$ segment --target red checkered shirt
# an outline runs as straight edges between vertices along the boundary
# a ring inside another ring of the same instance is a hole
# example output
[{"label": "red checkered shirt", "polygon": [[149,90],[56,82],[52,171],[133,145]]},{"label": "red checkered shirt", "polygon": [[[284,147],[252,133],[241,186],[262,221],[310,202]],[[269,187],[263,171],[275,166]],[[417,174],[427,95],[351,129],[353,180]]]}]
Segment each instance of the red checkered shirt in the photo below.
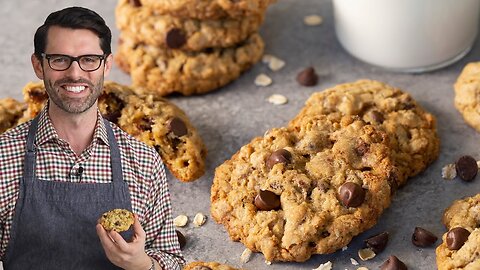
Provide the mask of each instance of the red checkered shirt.
[{"label": "red checkered shirt", "polygon": [[[173,225],[170,198],[163,162],[154,149],[137,140],[113,124],[113,131],[120,149],[124,181],[128,182],[133,212],[137,214],[141,224],[146,233],[146,253],[157,260],[164,269],[180,269],[184,262],[178,243],[177,236]],[[92,143],[78,157],[70,147],[67,142],[59,138],[48,116],[46,107],[40,113],[39,125],[36,137],[37,155],[36,174],[38,178],[54,181],[64,181],[90,183],[106,183],[111,182],[110,150],[105,125],[98,110],[96,126]],[[0,135],[0,229],[1,233],[0,252],[0,257],[3,258],[10,238],[10,234],[16,202],[19,192],[19,182],[23,174],[23,165],[29,121]],[[76,171],[79,166],[83,167],[83,173],[77,175]]]}]

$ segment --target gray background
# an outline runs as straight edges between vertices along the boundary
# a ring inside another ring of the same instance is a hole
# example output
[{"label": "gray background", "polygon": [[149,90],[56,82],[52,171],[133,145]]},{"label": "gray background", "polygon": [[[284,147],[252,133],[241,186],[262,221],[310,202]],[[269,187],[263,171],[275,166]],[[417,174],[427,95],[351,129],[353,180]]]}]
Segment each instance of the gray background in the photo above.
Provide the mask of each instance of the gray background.
[{"label": "gray background", "polygon": [[[367,65],[355,59],[344,51],[335,38],[331,0],[281,0],[269,8],[265,22],[260,31],[266,42],[265,52],[275,55],[285,60],[287,64],[281,71],[271,72],[265,64],[259,63],[233,83],[214,92],[202,96],[186,97],[175,96],[169,99],[185,110],[208,146],[207,173],[194,183],[182,183],[170,175],[170,185],[174,215],[185,214],[192,220],[197,211],[205,213],[209,218],[204,226],[197,228],[192,224],[180,229],[186,236],[188,241],[184,253],[188,261],[199,260],[216,261],[247,269],[312,269],[329,260],[334,264],[333,269],[357,269],[350,262],[350,258],[355,258],[362,265],[375,270],[392,253],[408,264],[409,269],[436,269],[434,248],[418,248],[412,245],[410,239],[415,226],[421,226],[433,232],[439,237],[446,231],[441,222],[442,212],[453,200],[480,192],[480,178],[468,184],[458,180],[446,181],[441,178],[441,169],[445,164],[454,162],[459,156],[468,154],[480,160],[478,149],[480,136],[475,130],[467,126],[453,105],[453,84],[465,64],[477,60],[480,54],[478,41],[467,56],[450,67],[424,74],[406,74],[390,72]],[[440,157],[424,172],[411,180],[405,187],[398,191],[390,208],[385,212],[376,226],[353,240],[346,251],[339,251],[330,255],[316,255],[304,263],[277,263],[267,266],[261,254],[254,254],[250,262],[242,265],[239,259],[244,248],[242,244],[230,240],[223,226],[217,224],[209,216],[210,188],[215,167],[230,157],[243,145],[248,143],[253,137],[262,135],[269,128],[283,126],[298,112],[310,94],[340,83],[353,81],[362,78],[380,80],[410,92],[417,101],[437,117],[441,148]],[[40,1],[26,0],[12,1],[0,0],[0,98],[10,96],[22,100],[21,89],[28,81],[36,80],[30,64],[30,56],[33,50],[33,33],[50,12],[71,5],[80,5],[94,9],[105,18],[114,35],[113,48],[115,52],[118,32],[115,26],[114,9],[117,1],[112,0],[100,1],[96,0],[70,1],[44,0]],[[390,231],[390,241],[386,250],[371,261],[364,262],[358,260],[357,251],[368,236],[383,231]],[[319,84],[315,87],[303,87],[296,84],[295,77],[300,70],[309,65],[314,66],[320,75]],[[263,88],[253,85],[254,77],[261,72],[268,74],[275,81],[271,86]],[[320,14],[324,19],[324,24],[316,27],[308,27],[303,24],[303,17],[310,14]],[[277,106],[267,103],[266,98],[275,93],[281,94],[289,98],[288,104]],[[127,84],[131,82],[130,77],[115,67],[108,79]]]}]

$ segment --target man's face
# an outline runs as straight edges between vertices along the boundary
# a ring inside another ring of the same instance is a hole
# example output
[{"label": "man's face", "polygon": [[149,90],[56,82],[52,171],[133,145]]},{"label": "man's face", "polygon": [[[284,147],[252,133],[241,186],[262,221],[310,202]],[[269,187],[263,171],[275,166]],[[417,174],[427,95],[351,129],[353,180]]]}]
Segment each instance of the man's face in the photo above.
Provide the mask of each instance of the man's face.
[{"label": "man's face", "polygon": [[[104,76],[108,75],[111,68],[112,57],[110,54],[107,59],[103,60],[99,68],[94,71],[88,72],[81,69],[78,62],[74,61],[69,68],[63,71],[58,71],[54,70],[50,67],[46,58],[44,56],[40,61],[34,56],[32,56],[32,63],[36,74],[40,79],[44,80],[46,90],[52,102],[51,106],[56,106],[65,112],[78,114],[86,111],[94,105],[103,88]],[[83,55],[103,55],[99,38],[94,32],[86,29],[74,29],[52,26],[48,31],[47,43],[46,45],[45,54],[61,54],[76,57]]]}]

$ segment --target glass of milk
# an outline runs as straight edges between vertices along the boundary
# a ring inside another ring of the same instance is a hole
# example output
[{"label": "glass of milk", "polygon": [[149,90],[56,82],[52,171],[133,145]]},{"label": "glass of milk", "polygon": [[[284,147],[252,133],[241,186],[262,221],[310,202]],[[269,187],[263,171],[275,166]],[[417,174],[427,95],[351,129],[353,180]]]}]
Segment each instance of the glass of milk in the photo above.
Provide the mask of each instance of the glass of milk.
[{"label": "glass of milk", "polygon": [[449,65],[460,59],[469,52],[476,38],[479,22],[480,0],[333,0],[335,27],[338,40],[349,53],[361,60],[368,63],[395,71],[410,72],[421,72],[433,70]]}]

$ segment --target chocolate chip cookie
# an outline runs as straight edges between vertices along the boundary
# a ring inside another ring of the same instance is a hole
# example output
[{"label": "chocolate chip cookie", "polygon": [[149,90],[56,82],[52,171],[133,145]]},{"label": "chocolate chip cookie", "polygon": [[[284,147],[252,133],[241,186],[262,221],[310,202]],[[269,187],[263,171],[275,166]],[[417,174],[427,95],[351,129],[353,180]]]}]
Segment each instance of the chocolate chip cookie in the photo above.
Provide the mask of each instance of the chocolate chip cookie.
[{"label": "chocolate chip cookie", "polygon": [[135,7],[146,6],[155,9],[158,13],[169,14],[179,17],[202,19],[219,19],[227,17],[238,18],[244,18],[250,16],[255,16],[264,13],[270,4],[276,1],[274,0],[236,0],[234,1],[228,0],[152,0],[129,0],[130,4]]},{"label": "chocolate chip cookie", "polygon": [[183,269],[184,270],[239,270],[241,269],[231,267],[231,266],[223,264],[216,262],[203,262],[197,261],[199,262],[192,262],[186,265]]},{"label": "chocolate chip cookie", "polygon": [[443,218],[443,222],[449,231],[442,236],[443,242],[436,250],[436,256],[437,266],[439,270],[468,269],[480,269],[480,194],[455,201],[445,212]]},{"label": "chocolate chip cookie", "polygon": [[16,100],[12,98],[0,98],[0,134],[17,125],[18,121],[23,115],[26,108],[26,104]]},{"label": "chocolate chip cookie", "polygon": [[347,245],[353,237],[373,226],[385,208],[389,206],[396,179],[396,169],[391,161],[387,135],[356,116],[335,117],[330,115],[313,115],[287,127],[270,129],[263,137],[254,138],[249,144],[244,146],[231,158],[216,168],[211,193],[211,214],[215,221],[224,225],[232,240],[242,242],[249,250],[262,252],[268,261],[305,261],[313,254],[322,254],[331,253]]},{"label": "chocolate chip cookie", "polygon": [[105,229],[105,230],[109,231],[113,230],[119,232],[127,231],[133,224],[135,219],[133,213],[128,210],[124,209],[113,209],[109,211],[104,213],[103,213],[99,220],[99,224],[101,224]]},{"label": "chocolate chip cookie", "polygon": [[227,18],[216,20],[202,20],[176,17],[168,14],[161,15],[156,13],[155,9],[147,6],[133,7],[128,0],[120,0],[116,9],[116,24],[124,36],[136,43],[143,43],[163,48],[178,49],[190,51],[199,51],[215,47],[230,47],[243,41],[258,30],[263,21],[264,15],[260,14],[255,16],[250,16],[238,19]]},{"label": "chocolate chip cookie", "polygon": [[[100,111],[105,118],[119,126],[123,130],[146,144],[155,148],[162,158],[166,165],[175,177],[182,181],[189,182],[195,180],[204,174],[205,168],[206,148],[196,129],[191,123],[186,114],[176,105],[163,98],[151,95],[138,94],[135,89],[110,81],[105,81],[103,91],[98,100],[98,106]],[[24,121],[31,119],[36,116],[45,105],[48,98],[42,82],[27,84],[23,91],[28,108],[25,114]]]},{"label": "chocolate chip cookie", "polygon": [[462,115],[465,121],[479,132],[480,132],[480,104],[478,101],[480,97],[480,62],[474,62],[466,65],[461,73],[458,78],[454,86],[455,95],[454,102],[456,108]]},{"label": "chocolate chip cookie", "polygon": [[137,43],[125,36],[121,36],[115,60],[119,67],[131,75],[133,85],[138,88],[144,88],[147,93],[155,93],[163,96],[174,93],[185,95],[202,94],[216,89],[229,83],[237,78],[254,64],[260,60],[263,53],[264,44],[259,34],[255,33],[243,42],[235,46],[226,48],[214,48],[197,52],[187,52],[179,50],[164,49],[154,46]]},{"label": "chocolate chip cookie", "polygon": [[369,80],[361,80],[356,82],[338,85],[326,90],[312,94],[299,114],[290,123],[295,124],[305,117],[313,115],[357,115],[365,121],[385,131],[389,137],[389,147],[392,151],[394,161],[399,170],[398,186],[405,184],[407,179],[421,172],[439,156],[439,139],[437,133],[435,117],[426,111],[407,93],[381,82]]}]

